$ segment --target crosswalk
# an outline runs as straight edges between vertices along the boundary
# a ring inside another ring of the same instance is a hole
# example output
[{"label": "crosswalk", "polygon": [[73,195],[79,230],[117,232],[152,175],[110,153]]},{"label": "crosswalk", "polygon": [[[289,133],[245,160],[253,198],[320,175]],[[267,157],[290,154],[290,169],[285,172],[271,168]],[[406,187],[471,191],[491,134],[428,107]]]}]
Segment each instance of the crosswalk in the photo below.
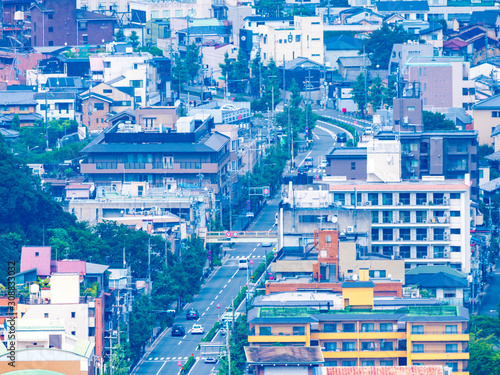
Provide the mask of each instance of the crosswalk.
[{"label": "crosswalk", "polygon": [[[185,361],[190,357],[151,357],[147,359],[149,360],[147,361]],[[199,357],[195,357],[196,360],[198,360],[201,358]]]},{"label": "crosswalk", "polygon": [[259,258],[263,258],[266,256],[262,255],[255,255],[251,256],[229,256],[228,259],[242,259]]}]

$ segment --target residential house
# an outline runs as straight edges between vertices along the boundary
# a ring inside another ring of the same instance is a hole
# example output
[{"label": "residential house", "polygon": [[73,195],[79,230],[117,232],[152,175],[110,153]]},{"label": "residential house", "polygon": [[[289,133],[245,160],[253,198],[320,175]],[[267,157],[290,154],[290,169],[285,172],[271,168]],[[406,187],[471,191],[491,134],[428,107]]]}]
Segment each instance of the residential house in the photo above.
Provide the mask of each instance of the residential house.
[{"label": "residential house", "polygon": [[494,31],[490,31],[485,26],[473,25],[459,31],[455,34],[451,34],[443,44],[443,56],[449,56],[464,57],[466,61],[469,61],[475,64],[480,61],[499,54],[500,52],[497,39]]},{"label": "residential house", "polygon": [[478,133],[478,143],[481,145],[485,144],[492,146],[493,142],[492,134],[497,126],[500,125],[500,93],[494,96],[481,101],[475,104],[472,109],[473,123],[474,128]]},{"label": "residential house", "polygon": [[497,9],[493,10],[489,10],[475,11],[471,12],[470,21],[470,25],[480,25],[490,30],[492,30],[496,33],[494,34],[498,39],[498,34],[499,30],[498,27],[500,23],[499,19],[500,15],[500,11]]},{"label": "residential house", "polygon": [[460,57],[456,58],[452,57],[410,57],[406,63],[408,73],[404,76],[407,82],[418,82],[420,86],[420,90],[423,101],[423,110],[436,111],[446,113],[450,107],[463,108],[467,110],[471,109],[475,101],[475,95],[474,82],[467,79],[470,65],[471,64]]},{"label": "residential house", "polygon": [[313,100],[321,97],[323,90],[321,83],[324,70],[324,66],[314,61],[301,57],[285,62],[284,66],[281,67],[281,71],[285,70],[285,72],[281,74],[284,78],[284,83],[287,90],[289,90],[294,80],[297,83],[302,94]]},{"label": "residential house", "polygon": [[16,115],[19,119],[21,127],[32,126],[38,121],[42,120],[43,118],[39,113],[38,115],[36,108],[38,103],[34,98],[34,93],[31,91],[0,91],[0,126],[11,128],[13,119]]},{"label": "residential house", "polygon": [[[259,42],[262,36],[259,33],[259,26],[267,26],[275,28],[288,28],[294,26],[294,17],[266,17],[255,15],[244,18],[244,29],[250,31],[252,35],[252,40],[250,40],[254,50],[252,56],[256,54],[258,50]],[[247,39],[247,35],[245,35],[245,42]]]},{"label": "residential house", "polygon": [[217,21],[216,25],[202,26],[191,26],[177,31],[177,48],[182,57],[187,51],[188,46],[194,43],[195,44],[200,47],[204,45],[222,45],[232,43],[232,29],[227,23],[227,21]]},{"label": "residential house", "polygon": [[146,38],[145,43],[152,45],[158,45],[159,39],[170,39],[171,37],[170,23],[169,19],[153,19],[146,22]]},{"label": "residential house", "polygon": [[360,7],[351,7],[340,11],[338,15],[340,19],[340,22],[342,25],[347,24],[357,24],[366,21],[381,24],[383,21],[384,17],[376,13],[372,10],[368,8]]},{"label": "residential house", "polygon": [[92,0],[80,0],[77,4],[79,9],[84,9],[90,11],[96,11],[103,14],[112,15],[116,14],[116,12],[122,12],[120,13],[128,12],[128,6],[129,0],[102,0],[98,1]]},{"label": "residential house", "polygon": [[49,246],[38,247],[30,246],[23,246],[21,253],[21,259],[20,272],[24,272],[29,270],[36,269],[36,273],[38,277],[44,278],[50,276],[51,272],[51,247]]},{"label": "residential house", "polygon": [[365,56],[354,56],[350,57],[339,57],[337,61],[339,73],[344,79],[348,76],[352,77],[352,76],[356,77],[360,74],[365,72],[371,64],[369,58]]},{"label": "residential house", "polygon": [[321,17],[308,17],[294,16],[293,25],[286,27],[275,26],[268,24],[259,25],[257,33],[259,39],[257,43],[258,48],[252,55],[252,59],[260,50],[260,57],[266,65],[272,58],[278,65],[282,65],[284,61],[289,61],[299,57],[303,57],[320,64],[324,64],[323,25]]},{"label": "residential house", "polygon": [[89,133],[95,133],[107,128],[109,125],[107,121],[109,117],[126,110],[131,110],[135,108],[134,87],[117,87],[104,83],[100,83],[90,89],[81,93],[79,97],[81,101],[82,113],[82,124],[88,127]]},{"label": "residential house", "polygon": [[420,20],[427,21],[427,14],[429,11],[429,6],[427,1],[379,1],[375,3],[375,9],[377,13],[383,16],[389,16],[393,14],[398,14],[406,20]]},{"label": "residential house", "polygon": [[251,348],[259,348],[279,346],[320,348],[325,361],[325,366],[360,367],[372,366],[373,370],[381,366],[425,366],[430,365],[451,367],[453,373],[468,374],[469,348],[469,317],[468,310],[461,306],[427,306],[414,299],[406,305],[390,305],[385,308],[375,307],[374,282],[368,277],[368,269],[360,269],[359,280],[346,281],[341,284],[342,301],[341,308],[330,306],[310,307],[304,308],[296,307],[294,302],[283,301],[279,306],[256,307],[248,312],[249,334],[248,339],[249,347],[245,347],[248,361]]},{"label": "residential house", "polygon": [[330,153],[326,155],[327,165],[325,172],[326,176],[335,176],[344,177],[348,180],[366,180],[367,176],[367,149],[362,147],[350,148],[336,148],[334,147]]},{"label": "residential house", "polygon": [[325,61],[331,69],[338,69],[338,59],[341,57],[358,57],[359,52],[362,47],[362,40],[346,35],[338,35],[340,36],[333,37],[326,40],[324,42],[326,50],[325,53]]},{"label": "residential house", "polygon": [[424,40],[428,45],[432,45],[434,50],[433,56],[438,56],[442,55],[443,47],[443,26],[438,22],[430,22],[427,28],[420,29],[418,33],[420,40]]},{"label": "residential house", "polygon": [[42,3],[35,3],[30,7],[31,21],[32,26],[31,31],[31,42],[33,47],[42,46],[79,46],[88,44],[97,45],[113,41],[114,37],[114,30],[115,18],[96,13],[89,12],[85,10],[78,10],[76,7],[76,0],[47,0]]},{"label": "residential house", "polygon": [[448,304],[453,305],[461,306],[469,303],[469,283],[467,279],[467,275],[459,271],[446,266],[420,266],[406,271],[406,286],[415,286],[420,289],[424,289],[429,292],[435,298]]},{"label": "residential house", "polygon": [[34,93],[34,98],[38,103],[40,109],[40,113],[46,121],[57,120],[74,120],[81,123],[81,116],[78,110],[80,104],[77,94],[73,92],[63,92],[45,91],[45,92]]}]

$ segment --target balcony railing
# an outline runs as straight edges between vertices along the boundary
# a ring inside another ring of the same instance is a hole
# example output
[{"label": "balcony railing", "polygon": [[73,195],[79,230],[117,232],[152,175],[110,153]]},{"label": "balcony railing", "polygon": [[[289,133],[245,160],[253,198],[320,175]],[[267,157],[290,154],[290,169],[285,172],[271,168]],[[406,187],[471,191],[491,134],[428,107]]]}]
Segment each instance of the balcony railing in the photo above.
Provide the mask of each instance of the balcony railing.
[{"label": "balcony railing", "polygon": [[444,348],[440,350],[433,349],[435,350],[426,350],[428,349],[420,350],[412,350],[412,353],[468,353],[469,351],[468,349],[452,351],[447,350]]},{"label": "balcony railing", "polygon": [[146,163],[124,163],[124,168],[127,169],[145,169],[145,167]]},{"label": "balcony railing", "polygon": [[102,170],[107,169],[117,169],[117,162],[96,162],[96,169]]},{"label": "balcony railing", "polygon": [[152,164],[152,168],[155,169],[173,169],[173,163],[172,163],[155,162],[153,163]]}]

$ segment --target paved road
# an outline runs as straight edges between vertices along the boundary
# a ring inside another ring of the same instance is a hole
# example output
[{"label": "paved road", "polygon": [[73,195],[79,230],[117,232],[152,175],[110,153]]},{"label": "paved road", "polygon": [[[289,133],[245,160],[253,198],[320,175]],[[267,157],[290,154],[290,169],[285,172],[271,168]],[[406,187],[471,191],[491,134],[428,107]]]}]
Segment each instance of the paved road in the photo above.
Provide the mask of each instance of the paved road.
[{"label": "paved road", "polygon": [[[240,244],[229,252],[222,265],[203,288],[200,293],[188,307],[198,309],[201,318],[195,323],[203,325],[206,332],[212,327],[226,307],[230,306],[232,300],[246,283],[248,273],[244,270],[238,271],[238,257],[249,257],[254,260],[254,268],[264,261],[265,253],[271,251],[271,248],[264,248],[258,244]],[[203,335],[193,335],[188,332],[194,321],[186,321],[184,313],[176,316],[175,323],[184,324],[187,334],[183,337],[171,337],[170,328],[159,341],[151,353],[146,356],[144,361],[134,373],[140,375],[177,374],[179,370],[178,361],[185,362],[192,354],[197,360],[196,367],[192,374],[209,374],[214,365],[205,364],[201,355],[196,349]],[[275,214],[277,210],[278,200],[274,199],[264,208],[250,229],[257,230],[268,230],[273,227]],[[221,305],[221,309],[217,309],[217,304]]]},{"label": "paved road", "polygon": [[497,260],[494,270],[492,271],[488,286],[482,302],[479,308],[478,314],[481,315],[497,318],[499,316],[498,307],[500,291],[500,260]]}]

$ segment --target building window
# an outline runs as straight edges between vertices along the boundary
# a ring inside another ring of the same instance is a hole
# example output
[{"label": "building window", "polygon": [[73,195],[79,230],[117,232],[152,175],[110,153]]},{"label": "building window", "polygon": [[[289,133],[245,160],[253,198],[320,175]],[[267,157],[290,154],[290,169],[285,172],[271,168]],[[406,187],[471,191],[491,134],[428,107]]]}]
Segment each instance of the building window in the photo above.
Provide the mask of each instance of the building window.
[{"label": "building window", "polygon": [[346,361],[342,361],[342,366],[347,367],[355,367],[356,365],[356,361],[354,360],[350,360]]},{"label": "building window", "polygon": [[450,230],[450,234],[460,234],[461,232],[460,228],[451,228]]},{"label": "building window", "polygon": [[460,193],[450,193],[450,199],[460,199]]},{"label": "building window", "polygon": [[373,360],[368,360],[366,361],[362,361],[361,364],[363,366],[373,366],[375,365]]},{"label": "building window", "polygon": [[53,27],[48,27],[48,32],[52,33],[53,31]]},{"label": "building window", "polygon": [[329,367],[336,367],[337,365],[337,361],[329,361],[325,360],[324,366]]},{"label": "building window", "polygon": [[386,241],[393,241],[393,229],[391,228],[386,228],[384,229],[383,230],[383,240]]},{"label": "building window", "polygon": [[354,170],[352,171],[356,170],[356,162],[351,162],[351,170]]},{"label": "building window", "polygon": [[130,82],[130,86],[136,88],[142,88],[143,86],[143,81],[141,80],[131,80]]},{"label": "building window", "polygon": [[48,46],[53,46],[54,44],[54,42],[52,41],[48,41]]},{"label": "building window", "polygon": [[76,331],[71,331],[71,334],[74,336],[76,336]]},{"label": "building window", "polygon": [[336,351],[337,349],[337,343],[335,342],[325,342],[325,351]]},{"label": "building window", "polygon": [[383,211],[382,214],[382,222],[385,223],[392,223],[393,221],[393,212],[391,211]]},{"label": "building window", "polygon": [[457,325],[446,325],[445,328],[445,333],[448,334],[457,334]]},{"label": "building window", "polygon": [[424,353],[424,344],[413,344],[413,353]]},{"label": "building window", "polygon": [[104,110],[104,103],[94,103],[94,110]]},{"label": "building window", "polygon": [[105,89],[104,88],[103,93],[107,94],[111,94],[112,93],[112,89]]},{"label": "building window", "polygon": [[407,259],[411,258],[411,247],[409,246],[401,246],[399,250],[399,256],[404,259]]},{"label": "building window", "polygon": [[88,43],[88,36],[87,34],[83,34],[82,37],[83,44],[84,42],[85,44]]},{"label": "building window", "polygon": [[51,20],[53,19],[54,15],[52,14],[48,14],[48,19]]},{"label": "building window", "polygon": [[353,323],[343,323],[343,332],[355,332],[355,324]]},{"label": "building window", "polygon": [[272,332],[271,327],[260,327],[259,330],[260,335],[263,336],[271,336],[272,334]]},{"label": "building window", "polygon": [[300,35],[296,35],[295,37],[295,41],[298,42],[300,42],[301,38],[301,36]]},{"label": "building window", "polygon": [[426,223],[427,219],[427,212],[425,211],[416,211],[416,222],[419,223]]},{"label": "building window", "polygon": [[383,340],[382,339],[380,345],[380,350],[383,351],[393,351],[393,342],[387,342]]},{"label": "building window", "polygon": [[334,201],[335,203],[339,203],[343,205],[345,205],[345,194],[341,193],[334,193]]},{"label": "building window", "polygon": [[417,228],[416,233],[416,240],[419,241],[427,241],[427,229],[425,228]]},{"label": "building window", "polygon": [[76,312],[71,312],[71,318],[75,318],[76,316]]},{"label": "building window", "polygon": [[400,211],[399,214],[399,218],[400,222],[405,223],[410,223],[411,219],[410,212],[408,211]]},{"label": "building window", "polygon": [[342,345],[342,351],[355,351],[355,342],[343,342]]},{"label": "building window", "polygon": [[39,252],[35,252],[35,257],[38,257],[39,256]]},{"label": "building window", "polygon": [[410,203],[410,193],[400,193],[399,196],[399,204],[402,205],[409,205]]},{"label": "building window", "polygon": [[446,366],[451,368],[452,370],[452,372],[458,372],[458,363],[446,363]]},{"label": "building window", "polygon": [[383,193],[382,196],[382,204],[385,205],[392,205],[393,203],[393,197],[392,193]]},{"label": "building window", "polygon": [[424,326],[422,325],[413,325],[412,328],[412,334],[424,334]]},{"label": "building window", "polygon": [[499,111],[492,111],[491,114],[491,116],[497,118],[495,117],[499,117],[499,113],[500,113]]},{"label": "building window", "polygon": [[450,216],[453,217],[460,217],[461,215],[460,216],[460,211],[450,211]]},{"label": "building window", "polygon": [[392,332],[393,330],[393,324],[391,323],[380,323],[380,332]]},{"label": "building window", "polygon": [[452,246],[450,247],[451,251],[452,252],[461,252],[461,247],[459,246]]},{"label": "building window", "polygon": [[416,256],[418,259],[422,259],[427,258],[428,252],[427,246],[417,246],[416,251]]},{"label": "building window", "polygon": [[393,366],[393,360],[381,360],[380,362],[380,366]]},{"label": "building window", "polygon": [[337,332],[336,324],[324,324],[324,332]]},{"label": "building window", "polygon": [[293,329],[293,335],[305,335],[305,328],[303,327],[298,326],[294,326]]},{"label": "building window", "polygon": [[361,332],[373,332],[374,330],[374,323],[362,323],[361,330]]},{"label": "building window", "polygon": [[371,222],[374,223],[378,223],[379,221],[379,212],[377,211],[372,211],[371,214],[371,218],[372,218]]},{"label": "building window", "polygon": [[415,106],[408,106],[407,109],[407,111],[415,111]]},{"label": "building window", "polygon": [[372,241],[379,241],[379,229],[377,228],[373,228],[372,227],[371,232]]},{"label": "building window", "polygon": [[49,313],[44,313],[44,318],[49,318]]},{"label": "building window", "polygon": [[393,254],[393,246],[383,246],[382,250],[382,254],[388,256],[392,256]]},{"label": "building window", "polygon": [[371,205],[378,205],[379,203],[378,193],[368,193],[368,201],[369,201]]}]

